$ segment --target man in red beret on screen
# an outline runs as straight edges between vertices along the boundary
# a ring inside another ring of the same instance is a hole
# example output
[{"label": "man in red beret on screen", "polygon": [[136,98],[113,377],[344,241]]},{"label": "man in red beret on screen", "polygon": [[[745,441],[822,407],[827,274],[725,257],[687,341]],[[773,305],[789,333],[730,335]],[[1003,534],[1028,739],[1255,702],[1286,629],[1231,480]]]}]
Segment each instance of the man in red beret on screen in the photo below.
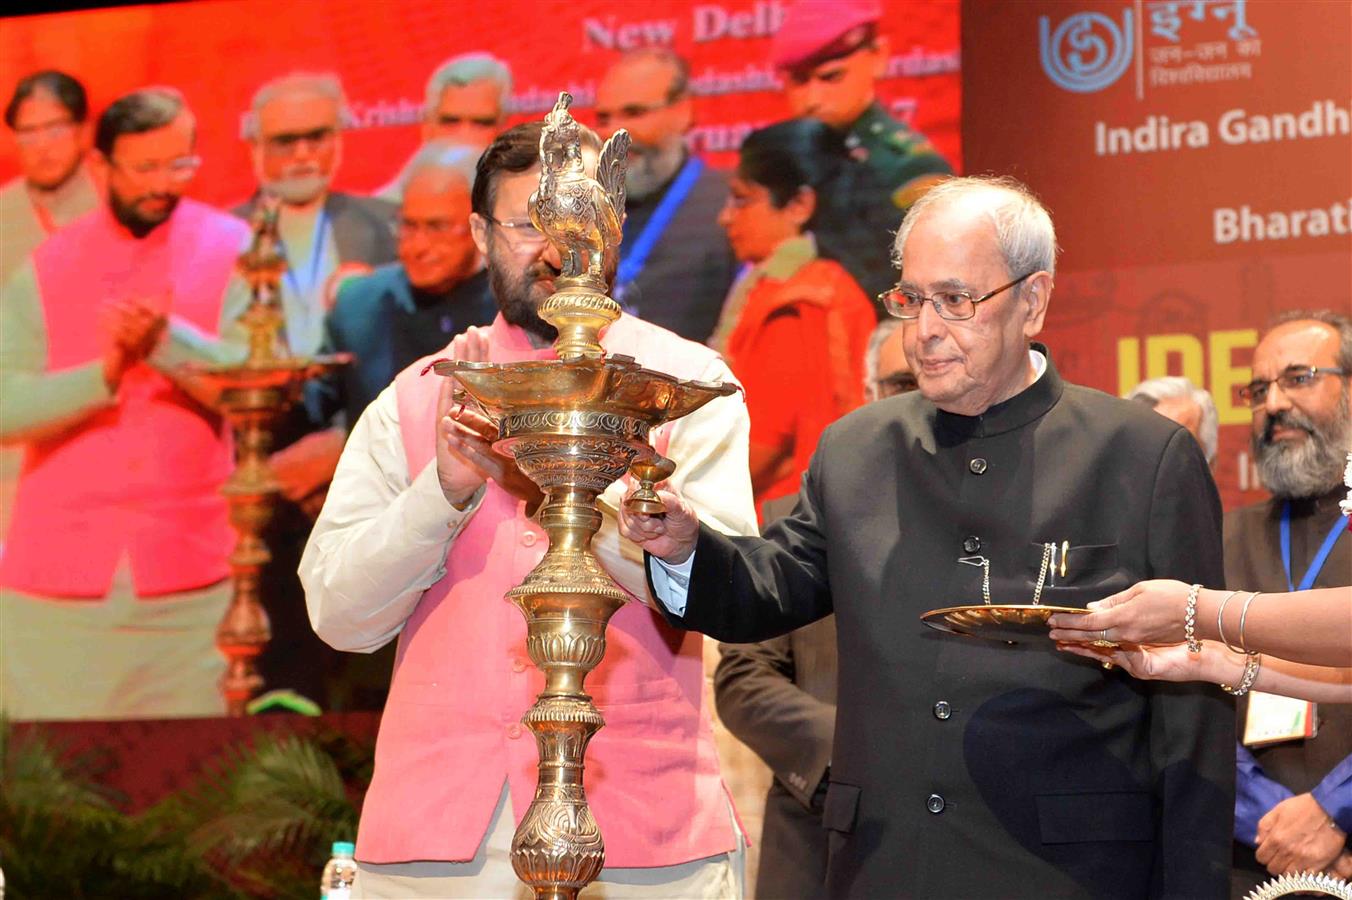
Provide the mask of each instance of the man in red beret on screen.
[{"label": "man in red beret on screen", "polygon": [[888,247],[906,209],[932,185],[953,172],[924,136],[890,115],[876,96],[875,81],[887,74],[890,46],[879,25],[883,10],[878,0],[800,0],[787,9],[785,21],[773,40],[772,59],[785,83],[787,99],[794,116],[817,118],[841,134],[853,164],[845,167],[833,186],[820,192],[816,231],[821,245],[851,273],[871,297],[888,289],[895,279]]}]

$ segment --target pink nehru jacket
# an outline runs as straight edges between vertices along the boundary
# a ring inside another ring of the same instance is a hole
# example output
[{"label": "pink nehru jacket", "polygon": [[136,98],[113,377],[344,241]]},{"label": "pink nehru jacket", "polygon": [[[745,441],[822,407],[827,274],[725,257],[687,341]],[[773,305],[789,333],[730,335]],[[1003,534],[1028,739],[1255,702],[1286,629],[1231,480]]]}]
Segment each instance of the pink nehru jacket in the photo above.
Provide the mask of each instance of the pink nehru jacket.
[{"label": "pink nehru jacket", "polygon": [[[392,685],[377,744],[375,774],[365,800],[358,838],[357,858],[369,863],[470,860],[487,832],[504,780],[509,781],[513,815],[519,823],[534,793],[538,755],[532,734],[518,723],[544,684],[526,653],[524,618],[503,595],[541,561],[547,535],[524,514],[523,504],[490,482],[481,505],[454,541],[446,559],[446,576],[425,592],[400,635]],[[650,609],[635,601],[622,608],[609,622],[607,655],[586,683],[607,723],[590,744],[585,779],[590,804],[605,837],[608,867],[651,867],[671,865],[728,852],[736,846],[708,715],[704,707],[701,636],[672,629]],[[711,362],[713,351],[625,315],[603,335],[606,351],[634,356],[641,364],[687,378],[695,377]],[[418,375],[429,359],[404,370],[395,380],[401,431],[411,474],[421,472],[434,457],[435,419],[440,377]],[[498,318],[490,328],[490,358],[497,363],[553,357],[552,350],[532,350],[523,331]],[[660,428],[654,446],[664,451],[668,435]]]},{"label": "pink nehru jacket", "polygon": [[[229,532],[226,503],[219,491],[230,469],[229,447],[218,418],[205,412],[166,377],[143,362],[125,373],[116,402],[62,434],[26,445],[12,522],[0,564],[0,585],[34,594],[70,598],[100,598],[107,593],[120,557],[128,554],[137,596],[149,597],[214,584],[226,576]],[[241,221],[197,202],[182,200],[169,221],[141,240],[132,238],[103,207],[81,218],[43,243],[33,255],[47,333],[49,370],[61,370],[100,359],[99,302],[170,294],[173,316],[214,335],[223,295],[248,229]]]}]

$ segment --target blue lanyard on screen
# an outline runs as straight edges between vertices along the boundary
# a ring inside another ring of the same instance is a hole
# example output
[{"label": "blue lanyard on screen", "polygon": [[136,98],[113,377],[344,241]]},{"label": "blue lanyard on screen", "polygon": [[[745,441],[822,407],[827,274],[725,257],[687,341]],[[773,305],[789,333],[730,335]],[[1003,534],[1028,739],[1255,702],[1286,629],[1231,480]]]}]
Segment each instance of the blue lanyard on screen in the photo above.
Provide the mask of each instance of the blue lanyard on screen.
[{"label": "blue lanyard on screen", "polygon": [[1329,556],[1341,533],[1348,529],[1348,524],[1341,516],[1337,517],[1330,531],[1312,560],[1297,588],[1292,582],[1291,553],[1291,508],[1289,502],[1284,504],[1280,523],[1280,545],[1288,589],[1293,591],[1298,589],[1302,591],[1310,589]]},{"label": "blue lanyard on screen", "polygon": [[650,254],[675,215],[688,197],[705,166],[702,160],[692,155],[682,167],[627,254],[621,247],[622,258],[617,271],[616,282],[621,285],[630,284],[638,278],[645,266]]},{"label": "blue lanyard on screen", "polygon": [[[323,261],[328,230],[327,210],[322,208],[316,221],[306,281],[303,286],[297,277],[295,267],[289,262],[284,276],[298,300],[305,300],[314,289],[320,277],[320,269]],[[286,251],[284,243],[282,248],[284,256]]]}]

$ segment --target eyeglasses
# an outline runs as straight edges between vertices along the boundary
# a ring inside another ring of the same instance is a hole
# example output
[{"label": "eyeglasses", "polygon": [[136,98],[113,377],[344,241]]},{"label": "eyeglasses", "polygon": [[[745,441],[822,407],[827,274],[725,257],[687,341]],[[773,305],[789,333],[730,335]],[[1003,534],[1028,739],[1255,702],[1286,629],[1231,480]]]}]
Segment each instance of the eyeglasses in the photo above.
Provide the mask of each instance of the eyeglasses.
[{"label": "eyeglasses", "polygon": [[190,180],[202,165],[202,159],[198,156],[185,156],[166,161],[158,161],[148,160],[131,163],[120,162],[114,159],[108,160],[112,166],[138,178],[149,178],[162,172],[167,174],[170,180],[176,182],[184,182]]},{"label": "eyeglasses", "polygon": [[430,238],[438,238],[464,235],[469,229],[468,222],[443,219],[414,220],[402,218],[390,225],[397,238],[403,240],[411,238],[420,234]]},{"label": "eyeglasses", "polygon": [[336,136],[336,127],[326,126],[303,132],[286,132],[265,137],[263,141],[266,153],[276,156],[288,156],[295,153],[299,145],[303,142],[316,149],[322,149],[330,145]]},{"label": "eyeglasses", "polygon": [[23,146],[30,146],[45,140],[64,138],[72,134],[77,127],[77,123],[68,119],[30,126],[16,127],[14,131],[16,142]]},{"label": "eyeglasses", "polygon": [[1310,389],[1321,376],[1329,375],[1347,376],[1352,373],[1337,367],[1321,367],[1298,365],[1290,365],[1275,379],[1256,379],[1238,389],[1238,393],[1241,400],[1253,408],[1261,407],[1266,401],[1271,385],[1278,384],[1284,393],[1298,395]]},{"label": "eyeglasses", "polygon": [[493,127],[498,125],[500,120],[497,116],[471,117],[443,114],[435,116],[434,120],[437,125],[444,127],[452,127],[464,124],[470,124],[482,127]]},{"label": "eyeglasses", "polygon": [[606,127],[616,120],[631,120],[641,118],[674,105],[684,94],[676,94],[659,103],[651,104],[627,104],[616,110],[609,110],[597,109],[595,113],[597,124],[602,127]]},{"label": "eyeglasses", "polygon": [[547,237],[535,227],[534,223],[528,220],[499,220],[490,215],[485,214],[483,218],[490,223],[504,229],[504,234],[508,242],[515,249],[526,249],[542,247],[547,241]]},{"label": "eyeglasses", "polygon": [[905,320],[918,319],[925,303],[930,302],[940,317],[947,320],[967,320],[975,315],[977,305],[1022,282],[1037,272],[1028,272],[1012,281],[977,297],[973,297],[969,291],[941,291],[928,296],[918,292],[897,287],[879,294],[878,299],[892,316]]},{"label": "eyeglasses", "polygon": [[911,392],[918,389],[918,381],[912,372],[895,372],[879,378],[875,382],[875,390],[879,398],[883,398]]}]

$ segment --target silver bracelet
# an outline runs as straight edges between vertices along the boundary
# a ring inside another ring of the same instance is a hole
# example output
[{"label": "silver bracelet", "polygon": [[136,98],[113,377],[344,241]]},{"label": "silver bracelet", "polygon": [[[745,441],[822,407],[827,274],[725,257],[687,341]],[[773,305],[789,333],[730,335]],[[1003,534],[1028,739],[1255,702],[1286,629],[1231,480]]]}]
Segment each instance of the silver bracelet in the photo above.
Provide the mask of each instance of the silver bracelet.
[{"label": "silver bracelet", "polygon": [[1239,640],[1241,652],[1248,653],[1245,636],[1245,624],[1248,611],[1252,602],[1261,592],[1254,591],[1246,600],[1242,609],[1239,625]]},{"label": "silver bracelet", "polygon": [[1195,630],[1198,595],[1201,588],[1201,584],[1194,584],[1190,586],[1185,609],[1185,624],[1184,633],[1188,651],[1192,653],[1199,653],[1203,650],[1201,643],[1197,640]]},{"label": "silver bracelet", "polygon": [[1241,679],[1235,687],[1223,683],[1219,686],[1228,693],[1237,697],[1245,695],[1251,688],[1256,680],[1261,663],[1261,653],[1252,653],[1247,656]]},{"label": "silver bracelet", "polygon": [[1243,652],[1236,648],[1232,647],[1225,636],[1223,625],[1223,616],[1226,606],[1231,598],[1241,591],[1235,590],[1228,593],[1219,606],[1217,617],[1217,630],[1220,641],[1234,652]]}]

